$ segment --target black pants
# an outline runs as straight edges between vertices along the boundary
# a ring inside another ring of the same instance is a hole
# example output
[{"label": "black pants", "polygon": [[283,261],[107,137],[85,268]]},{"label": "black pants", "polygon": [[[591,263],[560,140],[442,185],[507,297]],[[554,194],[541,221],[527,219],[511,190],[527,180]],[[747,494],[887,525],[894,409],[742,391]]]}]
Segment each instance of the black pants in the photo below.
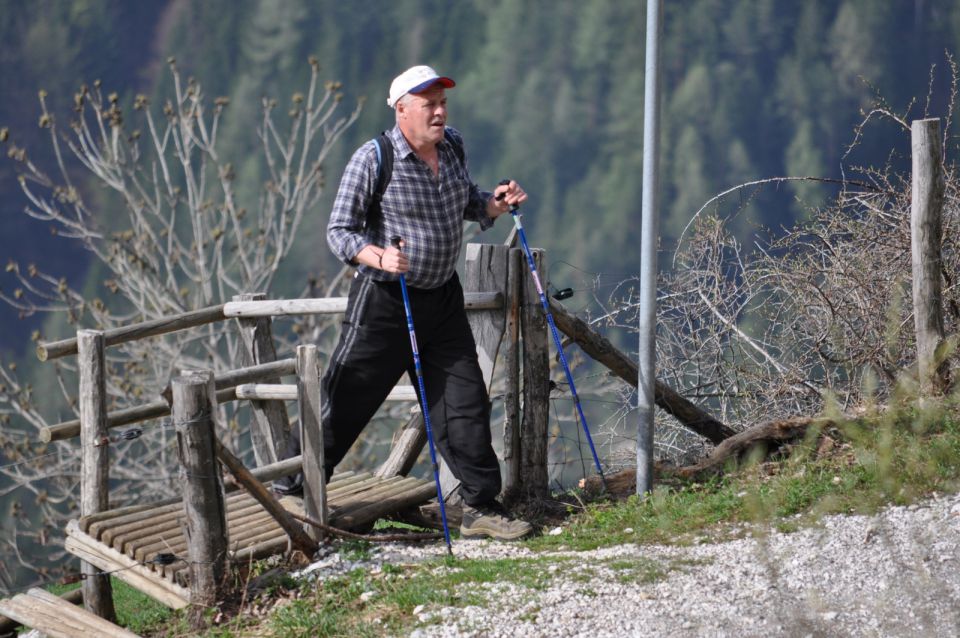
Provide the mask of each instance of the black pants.
[{"label": "black pants", "polygon": [[[435,444],[455,477],[461,481],[460,494],[468,505],[481,505],[496,497],[501,487],[500,469],[491,441],[489,400],[477,357],[475,343],[466,317],[462,288],[455,274],[447,283],[435,289],[425,290],[408,288]],[[325,465],[327,480],[404,372],[417,383],[401,289],[398,282],[376,282],[358,275],[351,286],[339,342],[323,377],[321,418],[324,431]],[[295,428],[283,458],[289,458],[301,453],[299,433]],[[280,482],[280,487],[294,487],[303,480],[300,475]]]}]

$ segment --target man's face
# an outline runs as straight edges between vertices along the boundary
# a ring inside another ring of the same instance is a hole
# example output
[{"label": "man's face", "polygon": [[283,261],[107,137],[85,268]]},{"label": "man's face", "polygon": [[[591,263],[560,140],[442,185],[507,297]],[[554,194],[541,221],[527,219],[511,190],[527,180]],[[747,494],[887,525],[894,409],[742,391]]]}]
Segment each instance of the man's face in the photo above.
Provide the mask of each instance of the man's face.
[{"label": "man's face", "polygon": [[441,85],[437,84],[429,89],[418,94],[409,94],[398,106],[401,125],[401,129],[410,142],[415,146],[430,144],[436,144],[443,139],[447,113],[447,99],[445,95],[445,88]]}]

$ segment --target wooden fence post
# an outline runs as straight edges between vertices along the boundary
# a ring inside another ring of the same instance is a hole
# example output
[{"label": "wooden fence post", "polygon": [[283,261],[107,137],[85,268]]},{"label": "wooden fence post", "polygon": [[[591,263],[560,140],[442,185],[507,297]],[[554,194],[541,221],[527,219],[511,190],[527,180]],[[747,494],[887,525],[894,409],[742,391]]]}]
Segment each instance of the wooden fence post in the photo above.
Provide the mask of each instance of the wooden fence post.
[{"label": "wooden fence post", "polygon": [[172,381],[173,403],[173,419],[176,430],[178,454],[180,459],[190,578],[191,604],[208,608],[222,599],[225,585],[227,538],[223,485],[217,457],[217,442],[214,430],[213,377],[211,371],[192,371],[183,373]]},{"label": "wooden fence post", "polygon": [[941,257],[942,219],[945,185],[943,169],[939,118],[912,121],[912,174],[911,231],[913,298],[915,325],[918,354],[918,374],[921,396],[942,395],[949,386],[949,368],[945,359],[938,361],[938,348],[944,340],[944,323],[942,310]]},{"label": "wooden fence post", "polygon": [[[103,331],[80,330],[77,334],[79,385],[80,434],[82,463],[81,478],[81,517],[109,510],[109,447],[107,423],[105,369],[105,343]],[[115,614],[110,577],[89,563],[83,562],[81,568],[84,579],[82,587],[85,609],[111,622],[115,620]]]},{"label": "wooden fence post", "polygon": [[[316,345],[302,345],[297,347],[298,401],[302,448],[302,463],[304,479],[304,507],[306,516],[324,524],[328,524],[326,501],[326,483],[323,436],[321,417],[321,392],[319,364]],[[314,541],[322,541],[323,531],[308,525],[307,533]]]},{"label": "wooden fence post", "polygon": [[[263,401],[256,400],[251,401],[252,419],[249,427],[256,464],[260,467],[276,462],[285,446],[289,428],[289,423],[285,405],[283,401]],[[242,345],[240,354],[242,367],[247,367],[276,361],[276,352],[272,336],[271,317],[257,317],[253,318],[238,318]],[[234,301],[257,301],[266,299],[265,293],[246,293],[232,297]],[[280,383],[280,377],[265,379],[263,383]]]},{"label": "wooden fence post", "polygon": [[[549,494],[548,459],[547,441],[549,413],[549,366],[548,325],[533,278],[528,269],[523,279],[523,302],[521,312],[521,323],[523,339],[523,416],[521,436],[521,484],[524,495],[528,497],[541,497]],[[538,273],[544,273],[545,252],[539,248],[532,251]]]},{"label": "wooden fence post", "polygon": [[525,266],[522,249],[511,249],[508,256],[507,292],[505,300],[506,308],[506,339],[504,359],[505,379],[503,438],[503,459],[505,467],[502,494],[508,499],[517,495],[521,488],[520,480],[521,456],[520,441],[520,315],[523,275]]},{"label": "wooden fence post", "polygon": [[[503,245],[470,243],[466,245],[463,290],[471,292],[500,292],[505,301],[499,308],[470,311],[467,316],[476,345],[479,364],[488,393],[491,386],[496,361],[504,332],[506,314],[505,309],[507,274],[509,248]],[[440,474],[441,486],[446,502],[455,505],[462,504],[459,488],[460,483],[450,470],[445,461],[440,458]]]}]

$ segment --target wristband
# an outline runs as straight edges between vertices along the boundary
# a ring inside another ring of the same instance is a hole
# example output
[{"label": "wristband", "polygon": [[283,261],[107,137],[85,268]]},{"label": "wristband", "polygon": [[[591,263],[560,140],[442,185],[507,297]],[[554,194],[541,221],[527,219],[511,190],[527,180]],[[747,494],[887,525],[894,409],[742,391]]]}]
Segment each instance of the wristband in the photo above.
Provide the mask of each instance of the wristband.
[{"label": "wristband", "polygon": [[379,254],[378,258],[379,262],[379,269],[383,270],[382,259],[383,255],[385,251],[383,251]]}]

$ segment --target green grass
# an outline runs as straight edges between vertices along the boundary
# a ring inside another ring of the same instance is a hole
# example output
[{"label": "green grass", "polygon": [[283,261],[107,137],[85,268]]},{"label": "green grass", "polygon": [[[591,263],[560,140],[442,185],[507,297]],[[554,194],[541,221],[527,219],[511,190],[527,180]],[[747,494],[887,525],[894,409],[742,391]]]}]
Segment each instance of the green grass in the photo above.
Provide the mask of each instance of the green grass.
[{"label": "green grass", "polygon": [[624,503],[591,503],[556,536],[544,536],[530,540],[527,545],[536,551],[563,548],[581,551],[623,543],[691,543],[707,534],[713,541],[743,533],[743,527],[729,524],[773,524],[786,531],[831,513],[870,513],[887,504],[904,504],[935,492],[954,492],[960,490],[960,426],[953,418],[932,422],[907,414],[878,421],[846,423],[835,436],[846,443],[822,459],[816,456],[812,443],[797,446],[790,458],[778,463],[748,464],[736,471],[703,483],[689,482],[670,487],[659,486],[646,498],[631,497]]},{"label": "green grass", "polygon": [[[571,511],[558,536],[539,536],[521,543],[540,555],[533,558],[485,560],[443,558],[412,566],[385,565],[377,574],[362,570],[318,583],[299,584],[295,598],[279,606],[266,621],[239,619],[204,635],[211,636],[242,636],[247,625],[258,627],[256,636],[313,637],[398,635],[439,619],[428,617],[440,609],[487,604],[492,597],[486,585],[510,583],[518,588],[509,597],[520,610],[525,595],[532,596],[560,576],[578,584],[581,595],[590,596],[593,579],[611,573],[618,582],[641,585],[665,578],[674,570],[696,568],[688,561],[655,561],[639,558],[613,559],[582,565],[575,552],[626,543],[662,543],[685,544],[714,541],[777,529],[791,531],[814,523],[826,513],[870,513],[887,504],[905,504],[933,493],[960,491],[960,425],[951,418],[932,418],[907,411],[886,418],[847,423],[828,434],[837,442],[829,453],[817,453],[816,437],[794,447],[786,458],[773,462],[747,462],[711,480],[662,483],[646,498],[631,497],[623,502],[595,502]],[[370,543],[351,541],[340,544],[341,555],[351,561],[370,558],[373,548]],[[274,589],[282,594],[292,583],[281,578]],[[522,611],[529,620],[537,618],[537,608]],[[128,625],[150,631],[150,621]]]},{"label": "green grass", "polygon": [[[345,576],[306,586],[303,597],[280,609],[272,616],[270,628],[274,635],[295,637],[372,636],[401,632],[421,622],[413,611],[422,606],[427,613],[443,608],[482,604],[487,600],[477,586],[494,583],[512,583],[529,590],[541,590],[549,584],[551,577],[546,567],[559,561],[544,559],[512,559],[484,560],[443,558],[431,561],[415,568],[389,568],[375,575],[358,569]],[[372,597],[366,602],[360,598],[366,592],[372,592]]]}]

